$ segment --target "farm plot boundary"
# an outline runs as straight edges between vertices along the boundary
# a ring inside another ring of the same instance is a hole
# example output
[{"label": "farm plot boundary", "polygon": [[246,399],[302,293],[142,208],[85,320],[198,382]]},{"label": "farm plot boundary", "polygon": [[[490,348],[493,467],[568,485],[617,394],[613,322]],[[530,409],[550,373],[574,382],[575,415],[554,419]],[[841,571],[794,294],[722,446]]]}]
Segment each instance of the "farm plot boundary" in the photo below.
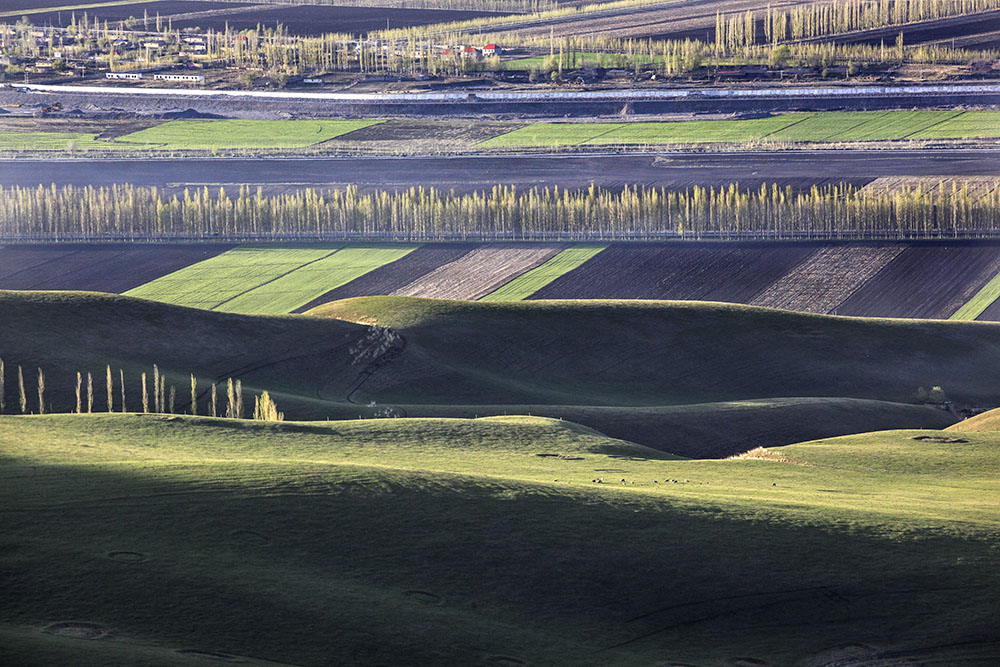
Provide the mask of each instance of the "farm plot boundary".
[{"label": "farm plot boundary", "polygon": [[852,293],[873,276],[904,250],[903,246],[835,246],[816,250],[813,254],[750,301],[750,305],[824,314],[832,312]]},{"label": "farm plot boundary", "polygon": [[564,274],[582,265],[607,248],[607,244],[597,245],[581,244],[566,249],[539,266],[522,274],[500,288],[481,298],[482,301],[517,301],[526,299],[543,287]]},{"label": "farm plot boundary", "polygon": [[523,245],[519,246],[485,246],[472,250],[458,259],[440,267],[393,293],[397,296],[417,296],[434,298],[475,300],[495,290],[515,277],[544,263],[562,250],[562,246]]}]

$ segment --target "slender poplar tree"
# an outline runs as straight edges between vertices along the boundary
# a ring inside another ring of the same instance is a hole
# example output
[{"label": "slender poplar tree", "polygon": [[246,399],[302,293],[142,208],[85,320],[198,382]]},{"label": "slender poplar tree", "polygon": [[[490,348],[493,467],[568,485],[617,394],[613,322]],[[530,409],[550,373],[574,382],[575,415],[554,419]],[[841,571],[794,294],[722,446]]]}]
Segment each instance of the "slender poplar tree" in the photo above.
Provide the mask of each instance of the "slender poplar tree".
[{"label": "slender poplar tree", "polygon": [[42,369],[38,366],[37,383],[37,387],[39,411],[39,415],[45,414],[44,396],[45,384],[44,375]]},{"label": "slender poplar tree", "polygon": [[18,365],[18,376],[19,398],[21,413],[23,414],[27,413],[27,400],[24,382],[22,369],[20,365]]}]

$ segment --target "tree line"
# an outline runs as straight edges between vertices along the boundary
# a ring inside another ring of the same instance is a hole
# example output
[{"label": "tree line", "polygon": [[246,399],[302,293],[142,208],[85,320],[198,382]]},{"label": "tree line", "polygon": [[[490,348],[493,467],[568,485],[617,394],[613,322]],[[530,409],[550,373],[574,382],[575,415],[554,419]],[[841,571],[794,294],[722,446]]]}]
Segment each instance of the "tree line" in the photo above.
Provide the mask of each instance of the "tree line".
[{"label": "tree line", "polygon": [[0,187],[0,238],[11,240],[105,239],[110,240],[191,239],[274,240],[299,238],[400,240],[469,239],[565,239],[836,238],[906,239],[948,237],[993,237],[1000,234],[1000,187],[995,186],[986,193],[963,184],[941,182],[937,187],[905,186],[889,191],[833,183],[804,190],[763,183],[758,189],[735,185],[674,190],[661,187],[627,186],[620,190],[534,187],[526,190],[499,185],[485,191],[463,194],[418,186],[407,190],[362,192],[352,185],[342,190],[304,189],[270,196],[243,185],[236,193],[199,187],[168,196],[155,188],[121,185],[109,187]]},{"label": "tree line", "polygon": [[200,397],[196,375],[190,374],[188,387],[190,392],[187,404],[178,404],[177,386],[168,383],[166,375],[153,363],[151,375],[142,371],[135,387],[138,395],[130,405],[126,387],[126,376],[123,368],[114,374],[110,365],[105,366],[103,395],[94,387],[94,375],[90,372],[77,371],[75,377],[75,406],[58,411],[46,397],[46,375],[41,367],[37,367],[36,373],[29,372],[29,384],[25,385],[25,371],[19,364],[10,373],[12,401],[8,410],[7,370],[4,360],[0,357],[0,414],[43,414],[57,412],[80,414],[98,412],[103,405],[108,413],[119,412],[130,412],[198,415],[200,408],[205,416],[268,421],[284,421],[284,413],[279,411],[268,390],[253,396],[254,406],[252,414],[245,409],[242,380],[228,378],[225,385],[225,397],[219,397],[216,383],[211,383],[206,397]]}]

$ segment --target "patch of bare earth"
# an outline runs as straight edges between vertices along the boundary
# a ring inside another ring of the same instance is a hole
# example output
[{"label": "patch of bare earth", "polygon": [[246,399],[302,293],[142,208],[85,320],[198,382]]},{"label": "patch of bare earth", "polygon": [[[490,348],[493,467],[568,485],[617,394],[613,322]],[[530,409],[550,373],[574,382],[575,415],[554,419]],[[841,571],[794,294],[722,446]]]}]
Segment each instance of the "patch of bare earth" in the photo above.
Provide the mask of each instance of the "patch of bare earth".
[{"label": "patch of bare earth", "polygon": [[316,145],[312,148],[322,148],[393,154],[431,153],[470,149],[478,143],[525,126],[524,123],[477,121],[453,121],[445,122],[410,119],[406,120],[392,120],[360,129]]},{"label": "patch of bare earth", "polygon": [[413,296],[448,299],[474,300],[486,295],[518,276],[548,260],[563,248],[559,246],[487,246],[473,250],[462,257],[440,267],[393,293],[398,296]]},{"label": "patch of bare earth", "polygon": [[826,247],[818,249],[808,258],[753,299],[750,303],[757,306],[824,314],[832,312],[856,290],[903,251],[903,246],[875,246],[871,247]]}]

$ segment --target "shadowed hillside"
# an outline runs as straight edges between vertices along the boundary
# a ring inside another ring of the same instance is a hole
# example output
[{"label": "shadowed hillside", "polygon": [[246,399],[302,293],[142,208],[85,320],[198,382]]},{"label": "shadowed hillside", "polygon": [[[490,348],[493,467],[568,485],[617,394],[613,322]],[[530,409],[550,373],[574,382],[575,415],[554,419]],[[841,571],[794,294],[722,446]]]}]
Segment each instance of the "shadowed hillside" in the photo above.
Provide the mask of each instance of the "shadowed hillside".
[{"label": "shadowed hillside", "polygon": [[943,411],[912,405],[918,387],[943,386],[952,399],[986,406],[1000,402],[994,378],[1000,365],[1000,324],[833,318],[722,304],[667,302],[573,302],[475,303],[394,297],[357,298],[320,306],[309,316],[243,316],[189,309],[124,297],[83,293],[0,292],[4,324],[0,329],[0,354],[8,365],[7,412],[18,405],[12,375],[17,364],[25,367],[31,411],[38,411],[33,391],[35,367],[45,369],[47,412],[73,410],[76,371],[93,373],[97,410],[105,410],[104,365],[126,372],[126,409],[139,410],[140,372],[150,373],[154,362],[177,392],[177,412],[190,412],[189,373],[197,375],[199,414],[206,414],[209,384],[240,377],[248,393],[270,390],[290,419],[355,418],[359,416],[475,416],[525,413],[569,419],[625,439],[690,456],[725,456],[758,445],[786,444],[811,438],[899,427],[941,428],[954,421]]}]

